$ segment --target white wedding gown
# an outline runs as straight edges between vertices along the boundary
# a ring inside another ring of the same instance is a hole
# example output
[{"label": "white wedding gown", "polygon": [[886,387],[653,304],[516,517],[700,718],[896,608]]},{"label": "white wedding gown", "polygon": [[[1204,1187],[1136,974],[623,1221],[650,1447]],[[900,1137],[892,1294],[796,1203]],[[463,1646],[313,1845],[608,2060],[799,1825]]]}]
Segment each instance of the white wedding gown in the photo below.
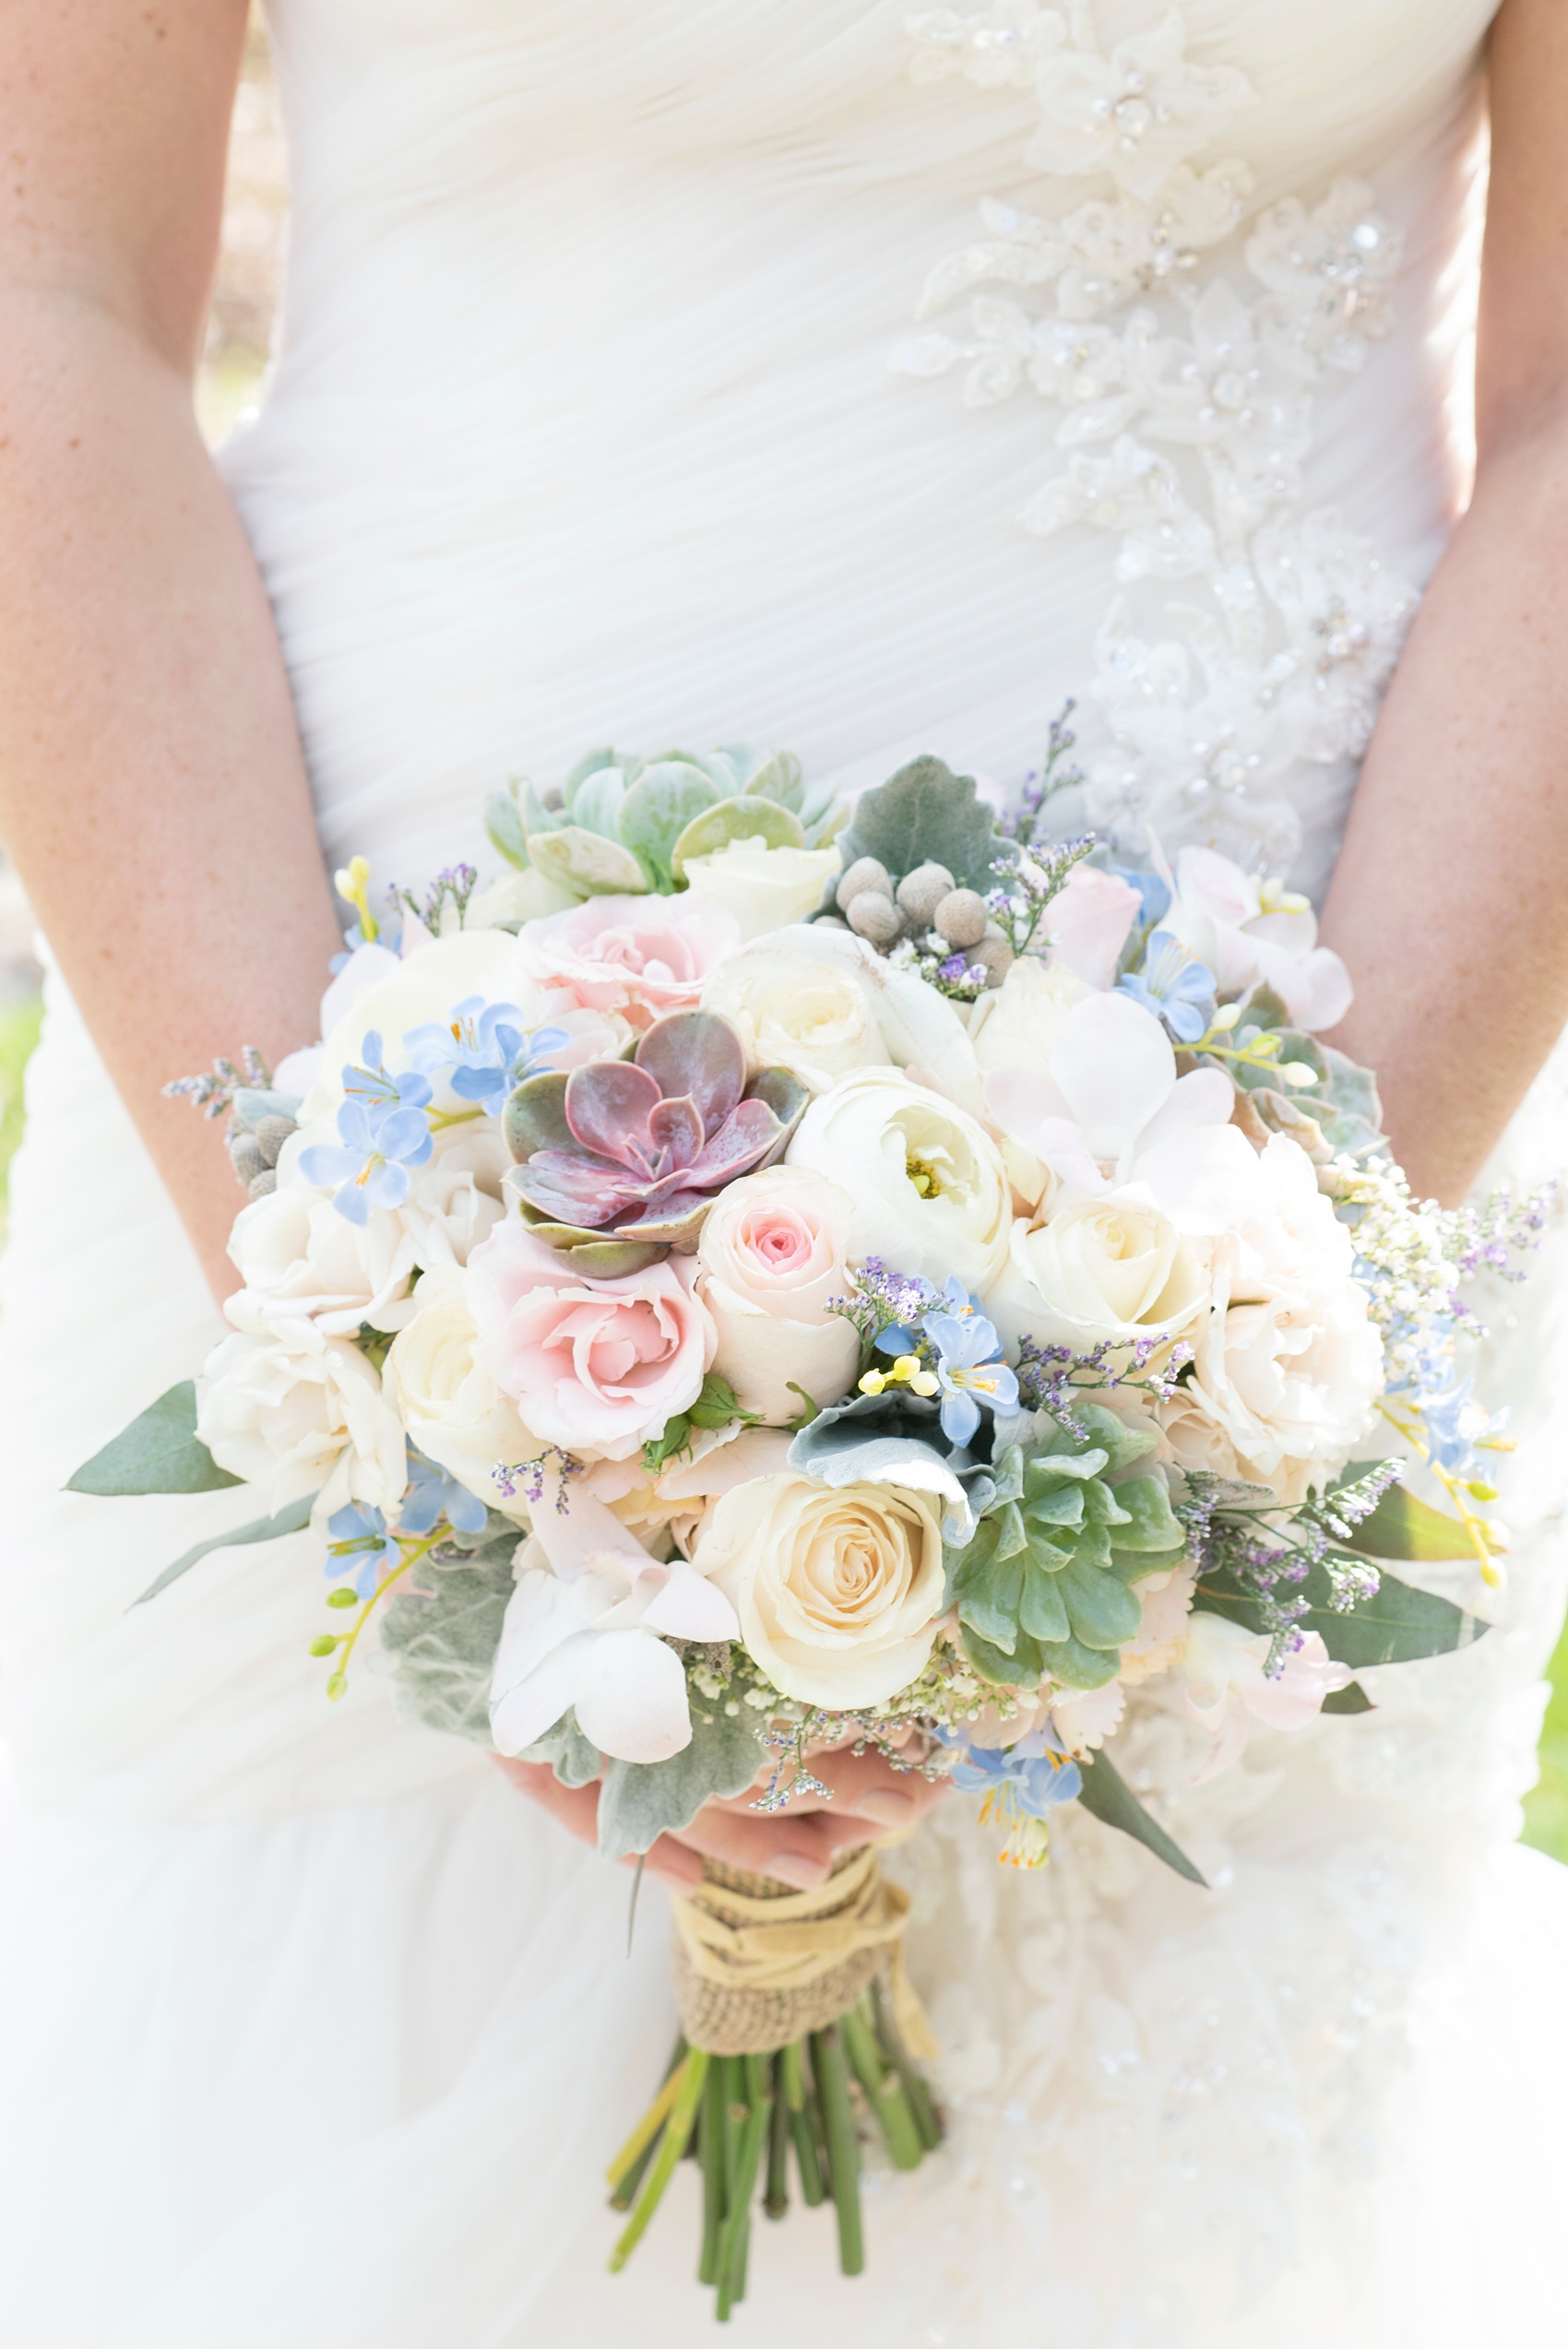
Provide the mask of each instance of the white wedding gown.
[{"label": "white wedding gown", "polygon": [[[520,767],[549,782],[588,745],[782,741],[856,786],[929,748],[1012,786],[1039,756],[1049,718],[1075,692],[1097,822],[1260,843],[1319,884],[1400,634],[1463,496],[1464,365],[1474,300],[1486,0],[1107,0],[1052,18],[1028,0],[909,15],[899,0],[279,0],[274,26],[292,140],[293,225],[283,345],[264,411],[224,457],[276,605],[330,852],[413,885],[477,847],[483,796]],[[687,2173],[628,2273],[608,2281],[600,2169],[649,2091],[671,2029],[659,1898],[647,1892],[626,1955],[626,1880],[570,1844],[469,1748],[400,1723],[374,1673],[331,1708],[305,1648],[324,1619],[309,1540],[220,1554],[146,1610],[127,1605],[179,1548],[255,1512],[244,1495],[102,1503],[60,1492],[71,1467],[204,1355],[216,1321],[179,1228],[60,988],[33,1074],[0,1327],[6,1393],[4,1689],[13,1780],[0,1874],[0,2332],[10,2349],[506,2349],[557,2341],[657,2349],[704,2338]],[[1213,1882],[1204,1893],[1076,1814],[1039,1876],[1003,1871],[956,1797],[901,1860],[918,1904],[912,1957],[942,2042],[950,2148],[910,2181],[871,2181],[869,2275],[839,2281],[823,2213],[760,2230],[738,2341],[1030,2349],[1534,2344],[1558,2337],[1560,2150],[1568,2128],[1568,1875],[1514,1843],[1564,1587],[1553,1242],[1531,1287],[1497,1290],[1490,1382],[1512,1393],[1523,1441],[1504,1503],[1517,1537],[1492,1636],[1457,1655],[1371,1678],[1378,1710],[1254,1745],[1237,1772],[1194,1790],[1198,1733],[1157,1707],[1120,1749]],[[1526,1175],[1568,1157],[1550,1071],[1503,1153]]]}]

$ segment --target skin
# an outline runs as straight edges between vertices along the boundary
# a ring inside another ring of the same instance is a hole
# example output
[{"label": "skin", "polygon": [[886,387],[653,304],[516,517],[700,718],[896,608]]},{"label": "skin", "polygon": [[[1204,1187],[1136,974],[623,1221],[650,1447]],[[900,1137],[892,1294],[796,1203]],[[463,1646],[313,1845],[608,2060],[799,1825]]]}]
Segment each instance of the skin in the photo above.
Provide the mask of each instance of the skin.
[{"label": "skin", "polygon": [[[4,0],[0,30],[0,829],[111,1073],[178,1206],[216,1295],[236,1285],[223,1249],[238,1199],[217,1128],[160,1096],[163,1081],[252,1042],[272,1061],[315,1036],[323,967],[339,942],[339,915],[323,869],[286,675],[254,558],[196,428],[191,394],[219,238],[227,128],[244,41],[245,0]],[[1324,928],[1356,976],[1359,1001],[1336,1040],[1380,1070],[1393,1138],[1419,1189],[1460,1196],[1568,1017],[1568,185],[1559,125],[1568,114],[1568,16],[1560,0],[1504,0],[1493,46],[1494,172],[1480,317],[1478,488],[1424,604],[1368,759]],[[934,1791],[874,1758],[834,1754],[821,1765],[837,1801],[765,1820],[739,1802],[710,1806],[683,1837],[662,1839],[649,1865],[677,1887],[694,1882],[705,1850],[803,1884],[822,1880],[835,1850],[919,1815]],[[591,1838],[596,1796],[515,1762],[506,1774],[573,1832]]]}]

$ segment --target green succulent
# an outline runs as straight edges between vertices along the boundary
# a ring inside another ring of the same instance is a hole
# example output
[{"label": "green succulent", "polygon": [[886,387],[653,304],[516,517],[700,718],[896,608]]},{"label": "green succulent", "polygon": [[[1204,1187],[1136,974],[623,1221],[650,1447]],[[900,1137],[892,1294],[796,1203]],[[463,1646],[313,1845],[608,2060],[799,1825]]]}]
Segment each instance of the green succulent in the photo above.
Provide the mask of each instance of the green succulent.
[{"label": "green succulent", "polygon": [[763,756],[734,747],[706,753],[671,752],[650,761],[623,756],[608,747],[588,753],[570,772],[559,805],[545,805],[529,783],[493,793],[486,811],[487,831],[497,850],[521,870],[531,866],[585,898],[597,894],[675,893],[684,887],[686,860],[720,850],[731,840],[760,837],[768,847],[822,848],[834,840],[849,811],[827,785],[805,787],[799,760],[786,752]]},{"label": "green succulent", "polygon": [[1131,1429],[1105,1406],[1085,1404],[1075,1413],[1083,1432],[1075,1436],[1058,1425],[1046,1441],[1008,1447],[996,1463],[998,1492],[967,1545],[947,1550],[948,1603],[956,1607],[964,1649],[978,1673],[1003,1686],[1033,1687],[1045,1678],[1086,1691],[1108,1683],[1119,1669],[1119,1648],[1137,1635],[1142,1613],[1133,1585],[1148,1575],[1176,1566],[1186,1550],[1162,1477],[1152,1473],[1109,1481],[1154,1445],[1153,1432]]}]

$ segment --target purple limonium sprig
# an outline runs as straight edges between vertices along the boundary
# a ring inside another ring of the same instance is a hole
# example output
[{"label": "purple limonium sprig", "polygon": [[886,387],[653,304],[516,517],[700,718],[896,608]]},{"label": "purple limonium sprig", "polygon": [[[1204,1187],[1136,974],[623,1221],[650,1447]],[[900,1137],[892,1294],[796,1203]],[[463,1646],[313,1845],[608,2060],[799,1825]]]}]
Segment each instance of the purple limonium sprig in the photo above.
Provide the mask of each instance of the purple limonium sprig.
[{"label": "purple limonium sprig", "polygon": [[339,1583],[349,1580],[361,1601],[371,1600],[385,1576],[401,1565],[401,1553],[396,1536],[388,1531],[383,1511],[371,1503],[361,1501],[349,1504],[333,1513],[327,1525],[330,1538],[325,1568],[328,1579]]},{"label": "purple limonium sprig", "polygon": [[564,1029],[550,1026],[528,1032],[523,1014],[514,1004],[488,1002],[474,995],[456,1005],[447,1019],[417,1026],[404,1035],[403,1047],[416,1071],[428,1077],[446,1074],[453,1091],[493,1116],[501,1115],[510,1093],[525,1079],[554,1065],[552,1057],[566,1050],[570,1040]]},{"label": "purple limonium sprig", "polygon": [[1194,1045],[1209,1031],[1216,1007],[1217,983],[1214,973],[1169,931],[1157,930],[1149,939],[1140,969],[1123,974],[1116,985],[1163,1023],[1178,1043]]},{"label": "purple limonium sprig", "polygon": [[548,1477],[553,1474],[556,1480],[554,1505],[557,1514],[568,1514],[568,1481],[583,1474],[583,1464],[567,1452],[554,1445],[546,1445],[539,1453],[520,1463],[497,1465],[492,1472],[500,1495],[506,1499],[523,1498],[532,1508],[540,1505],[545,1497]]},{"label": "purple limonium sprig", "polygon": [[[1103,1340],[1085,1354],[1058,1344],[1040,1345],[1026,1333],[1019,1342],[1017,1373],[1020,1397],[1026,1407],[1049,1410],[1069,1434],[1082,1438],[1087,1430],[1074,1416],[1075,1403],[1087,1392],[1124,1386],[1146,1392],[1158,1401],[1168,1401],[1175,1394],[1182,1372],[1194,1358],[1191,1342],[1140,1338],[1128,1347]],[[1150,1368],[1157,1352],[1165,1358]]]}]

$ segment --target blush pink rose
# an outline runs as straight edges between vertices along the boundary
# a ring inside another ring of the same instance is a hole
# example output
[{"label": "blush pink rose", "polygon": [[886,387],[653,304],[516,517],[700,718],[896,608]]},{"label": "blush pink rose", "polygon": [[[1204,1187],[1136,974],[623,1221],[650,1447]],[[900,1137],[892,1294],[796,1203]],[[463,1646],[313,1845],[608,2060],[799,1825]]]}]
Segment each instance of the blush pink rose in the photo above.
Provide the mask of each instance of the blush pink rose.
[{"label": "blush pink rose", "polygon": [[528,974],[545,986],[568,990],[578,1005],[603,1013],[620,1013],[640,1027],[668,1013],[697,1006],[708,976],[742,941],[735,916],[707,898],[686,901],[661,896],[602,896],[530,924],[518,936],[519,957]]},{"label": "blush pink rose", "polygon": [[469,1257],[465,1287],[481,1360],[503,1393],[525,1406],[526,1423],[545,1443],[613,1461],[630,1457],[671,1418],[695,1401],[714,1356],[717,1339],[712,1317],[692,1291],[695,1263],[674,1258],[617,1279],[591,1280],[574,1274],[561,1256],[530,1235],[519,1221],[506,1220]]}]

